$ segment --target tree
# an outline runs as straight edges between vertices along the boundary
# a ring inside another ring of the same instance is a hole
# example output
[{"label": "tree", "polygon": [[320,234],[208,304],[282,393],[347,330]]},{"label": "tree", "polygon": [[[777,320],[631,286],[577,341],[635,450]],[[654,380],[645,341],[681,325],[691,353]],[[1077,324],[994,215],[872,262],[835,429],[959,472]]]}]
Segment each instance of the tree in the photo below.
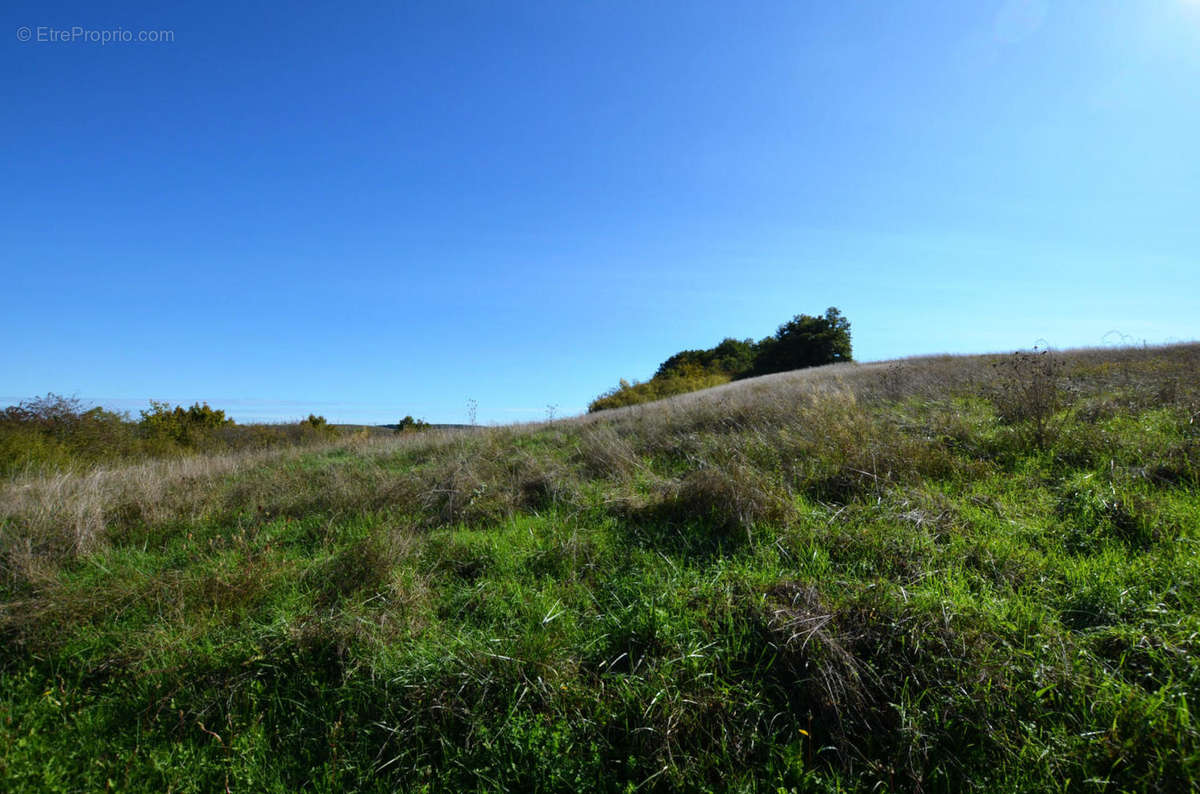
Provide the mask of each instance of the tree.
[{"label": "tree", "polygon": [[759,375],[835,363],[852,361],[850,323],[836,307],[830,307],[823,316],[796,315],[792,320],[780,326],[775,335],[765,339],[760,343],[753,374]]},{"label": "tree", "polygon": [[698,370],[708,374],[725,374],[735,378],[748,374],[754,363],[756,349],[752,339],[741,340],[727,338],[713,348],[705,350],[686,350],[673,355],[661,364],[654,377],[661,378],[677,375],[695,375]]}]

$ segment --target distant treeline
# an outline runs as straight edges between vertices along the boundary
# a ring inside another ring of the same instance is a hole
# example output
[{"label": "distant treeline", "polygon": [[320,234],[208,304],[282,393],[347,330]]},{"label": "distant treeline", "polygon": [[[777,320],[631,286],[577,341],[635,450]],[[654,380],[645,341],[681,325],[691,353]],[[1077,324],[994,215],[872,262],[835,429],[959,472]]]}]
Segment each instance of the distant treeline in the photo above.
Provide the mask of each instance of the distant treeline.
[{"label": "distant treeline", "polygon": [[66,469],[80,466],[183,454],[200,451],[213,452],[291,444],[336,436],[347,431],[330,426],[323,417],[312,415],[298,423],[238,425],[221,410],[214,409],[204,402],[186,408],[152,400],[136,421],[127,414],[98,407],[86,408],[80,400],[50,393],[43,397],[30,399],[0,411],[0,476],[8,477],[27,470]]},{"label": "distant treeline", "polygon": [[850,324],[837,308],[831,306],[823,316],[796,315],[792,320],[780,326],[776,333],[759,341],[727,338],[711,349],[680,351],[664,361],[650,380],[644,382],[621,380],[617,386],[599,397],[588,406],[591,412],[647,402],[723,384],[737,379],[852,360]]}]

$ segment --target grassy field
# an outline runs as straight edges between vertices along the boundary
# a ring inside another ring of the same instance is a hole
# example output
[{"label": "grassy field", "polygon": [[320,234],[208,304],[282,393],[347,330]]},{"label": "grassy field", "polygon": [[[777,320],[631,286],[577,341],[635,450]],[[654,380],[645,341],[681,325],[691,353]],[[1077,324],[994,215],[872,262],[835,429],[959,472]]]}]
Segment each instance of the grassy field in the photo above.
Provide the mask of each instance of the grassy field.
[{"label": "grassy field", "polygon": [[1200,345],[1041,355],[932,358],[781,373],[667,401],[539,425],[342,440],[315,447],[191,458],[6,481],[0,488],[0,787],[7,791],[1074,791],[1189,791],[1200,779],[1200,559]]}]

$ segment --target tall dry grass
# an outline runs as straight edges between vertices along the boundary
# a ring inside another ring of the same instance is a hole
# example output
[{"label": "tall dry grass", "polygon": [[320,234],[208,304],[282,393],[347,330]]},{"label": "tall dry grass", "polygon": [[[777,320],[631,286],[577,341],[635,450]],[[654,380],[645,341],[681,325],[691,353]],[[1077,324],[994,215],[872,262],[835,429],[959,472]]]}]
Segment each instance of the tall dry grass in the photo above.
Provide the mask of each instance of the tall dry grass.
[{"label": "tall dry grass", "polygon": [[[654,516],[703,512],[740,529],[762,520],[784,521],[795,490],[832,503],[879,485],[944,473],[968,459],[952,457],[943,440],[969,436],[952,401],[957,397],[1021,398],[1002,365],[1005,355],[923,357],[864,364],[840,364],[753,378],[656,402],[551,422],[384,437],[355,437],[300,447],[191,457],[17,479],[0,485],[0,558],[9,573],[27,581],[62,560],[103,547],[115,527],[229,518],[244,510],[299,516],[322,510],[393,509],[427,525],[493,522],[520,511],[559,506],[583,510],[582,484],[595,478],[607,479],[631,510],[656,510]],[[1170,403],[1200,416],[1200,344],[1148,348],[1054,351],[1056,384],[1068,405],[1088,416],[1108,411],[1103,399],[1148,407]],[[877,407],[914,398],[934,406],[920,432],[900,432]],[[298,464],[306,456],[341,452],[353,458],[353,465],[307,469]],[[673,459],[677,470],[667,477],[646,465],[654,459]],[[536,447],[521,440],[542,439]]]},{"label": "tall dry grass", "polygon": [[[65,559],[102,548],[115,526],[192,522],[263,500],[265,490],[278,492],[268,506],[278,506],[289,492],[294,495],[297,487],[311,491],[314,483],[305,483],[302,473],[288,468],[309,455],[345,453],[369,463],[405,450],[432,449],[452,443],[458,431],[445,431],[384,437],[365,434],[307,445],[155,460],[139,464],[94,467],[89,470],[25,476],[0,484],[0,562],[7,574],[29,582]],[[257,490],[238,483],[243,477],[261,486]],[[271,482],[264,487],[261,473],[272,472]],[[349,498],[361,498],[356,490]]]}]

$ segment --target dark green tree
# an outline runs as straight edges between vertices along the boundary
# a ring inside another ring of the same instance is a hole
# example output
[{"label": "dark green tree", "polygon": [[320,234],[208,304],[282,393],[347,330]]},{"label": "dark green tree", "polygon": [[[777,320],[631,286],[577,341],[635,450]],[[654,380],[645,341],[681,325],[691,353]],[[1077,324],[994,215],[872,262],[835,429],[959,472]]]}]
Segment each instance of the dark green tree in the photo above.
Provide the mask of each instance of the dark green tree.
[{"label": "dark green tree", "polygon": [[759,349],[753,370],[753,375],[759,375],[842,362],[852,361],[851,335],[849,322],[836,307],[830,307],[823,316],[796,315],[792,320],[780,326],[776,334],[759,342]]},{"label": "dark green tree", "polygon": [[686,350],[673,355],[661,364],[654,377],[663,378],[675,375],[693,375],[700,371],[709,374],[725,374],[735,378],[745,376],[752,369],[756,352],[756,347],[752,339],[741,340],[727,338],[713,348],[704,350]]}]

